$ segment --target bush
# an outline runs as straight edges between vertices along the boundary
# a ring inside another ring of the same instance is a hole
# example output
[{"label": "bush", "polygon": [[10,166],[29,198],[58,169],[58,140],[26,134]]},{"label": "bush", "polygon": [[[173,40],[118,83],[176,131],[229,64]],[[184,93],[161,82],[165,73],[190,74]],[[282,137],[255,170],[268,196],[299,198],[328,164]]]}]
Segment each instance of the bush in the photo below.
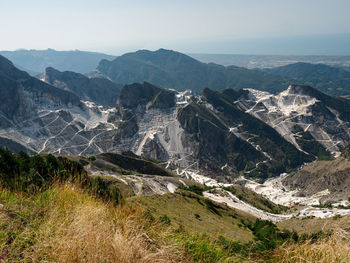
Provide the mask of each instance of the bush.
[{"label": "bush", "polygon": [[160,217],[160,221],[165,225],[170,225],[171,224],[171,220],[167,215],[163,215]]},{"label": "bush", "polygon": [[205,205],[207,208],[207,209],[216,214],[220,216],[221,216],[220,212],[217,210],[218,206],[211,200],[207,198],[205,198],[204,201]]},{"label": "bush", "polygon": [[207,185],[201,186],[195,185],[187,186],[183,185],[179,185],[179,187],[178,188],[182,190],[189,191],[197,194],[203,196],[203,192],[209,190],[213,188],[214,187],[205,186]]},{"label": "bush", "polygon": [[94,156],[90,156],[89,158],[90,162],[91,160],[92,162],[96,160],[96,157]]},{"label": "bush", "polygon": [[39,155],[29,156],[21,151],[18,155],[15,155],[9,150],[0,149],[0,184],[4,187],[10,190],[31,193],[45,190],[52,186],[55,182],[64,182],[68,181],[77,184],[91,193],[107,201],[112,201],[116,203],[120,202],[122,198],[119,189],[116,187],[109,181],[100,177],[89,177],[81,164],[75,161],[70,160],[64,157],[59,157],[57,158],[51,154],[43,156]]},{"label": "bush", "polygon": [[199,236],[200,235],[186,235],[182,238],[181,242],[184,242],[184,246],[186,253],[192,257],[194,262],[222,262],[225,257],[225,256],[224,252],[217,247],[207,236],[203,235]]}]

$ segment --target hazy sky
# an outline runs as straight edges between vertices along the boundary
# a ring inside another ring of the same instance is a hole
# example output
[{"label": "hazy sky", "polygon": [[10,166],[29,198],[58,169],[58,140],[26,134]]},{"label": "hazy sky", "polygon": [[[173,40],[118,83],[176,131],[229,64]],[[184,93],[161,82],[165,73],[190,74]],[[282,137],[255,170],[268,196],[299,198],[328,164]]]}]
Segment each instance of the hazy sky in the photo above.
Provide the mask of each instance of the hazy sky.
[{"label": "hazy sky", "polygon": [[295,53],[309,53],[350,54],[350,0],[168,0],[28,0],[0,0],[0,50],[12,50],[20,48],[33,49],[41,49],[52,48],[60,50],[75,49],[100,51],[118,55],[123,52],[142,48],[149,49],[168,48],[184,52],[203,53],[248,53],[252,54]]}]

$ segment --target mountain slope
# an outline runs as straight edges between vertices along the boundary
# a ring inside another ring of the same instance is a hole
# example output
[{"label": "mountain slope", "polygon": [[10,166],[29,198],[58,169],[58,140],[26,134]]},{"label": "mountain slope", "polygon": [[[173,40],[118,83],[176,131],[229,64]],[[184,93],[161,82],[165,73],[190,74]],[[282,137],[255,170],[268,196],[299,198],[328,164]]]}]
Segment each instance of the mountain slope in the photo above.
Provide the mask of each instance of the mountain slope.
[{"label": "mountain slope", "polygon": [[[305,253],[310,263],[319,260],[325,261],[348,262],[349,254],[348,235],[335,236],[319,232],[313,234],[314,228],[323,229],[322,225],[328,223],[327,229],[335,225],[346,231],[350,217],[334,217],[325,221],[308,218],[302,220],[294,218],[281,225],[285,230],[281,230],[272,222],[258,219],[251,215],[186,190],[179,190],[173,193],[146,195],[142,194],[129,198],[121,196],[121,187],[128,187],[127,181],[116,186],[112,173],[108,179],[94,174],[88,174],[81,164],[70,159],[77,158],[87,166],[97,162],[80,157],[69,157],[46,155],[38,155],[30,157],[22,153],[14,155],[7,151],[0,150],[1,193],[7,197],[0,200],[0,245],[2,249],[1,259],[7,262],[29,261],[72,262],[72,258],[78,262],[185,262],[264,262],[272,259],[277,262],[283,261],[294,262],[297,255]],[[292,230],[296,224],[299,232]],[[153,178],[150,174],[145,179]],[[332,251],[330,259],[328,251]],[[186,184],[181,178],[180,183]],[[262,202],[265,198],[258,197]]]},{"label": "mountain slope", "polygon": [[72,71],[80,73],[87,73],[95,69],[101,59],[107,59],[111,60],[116,57],[100,53],[81,51],[77,50],[73,51],[58,51],[51,49],[45,50],[27,50],[5,51],[0,51],[0,55],[4,56],[10,60],[16,65],[28,70],[32,73],[38,74],[44,72],[47,67],[52,67],[57,69],[61,71]]},{"label": "mountain slope", "polygon": [[37,105],[44,105],[53,107],[66,106],[75,106],[80,107],[81,103],[79,99],[76,95],[49,85],[35,78],[31,77],[28,73],[21,71],[14,67],[12,63],[4,57],[0,56],[0,95],[3,100],[0,107],[2,118],[5,122],[10,119],[23,120],[27,117],[30,117],[33,110]]},{"label": "mountain slope", "polygon": [[[105,152],[119,153],[130,151],[139,156],[160,161],[163,165],[174,170],[178,174],[187,178],[201,178],[202,174],[223,182],[230,182],[238,176],[243,175],[263,180],[298,167],[317,158],[331,158],[330,152],[335,155],[350,142],[347,100],[329,96],[309,87],[293,86],[277,95],[250,89],[237,91],[228,89],[221,92],[205,89],[202,95],[193,95],[190,91],[180,92],[163,89],[146,82],[126,85],[121,89],[116,107],[108,107],[81,100],[72,93],[49,85],[31,77],[26,73],[17,69],[7,60],[3,59],[0,74],[4,83],[0,90],[4,94],[5,104],[1,104],[1,125],[0,133],[4,143],[11,146],[22,145],[34,152],[46,152],[87,156]],[[74,81],[80,77],[86,79],[74,73],[68,73]],[[83,87],[77,82],[75,88]]]},{"label": "mountain slope", "polygon": [[342,98],[334,97],[325,94],[309,86],[305,86],[291,85],[288,89],[276,95],[255,90],[246,90],[244,94],[237,99],[232,99],[241,109],[265,122],[273,128],[287,140],[298,148],[318,157],[325,157],[329,156],[325,150],[331,152],[336,156],[349,142],[350,138],[349,127],[350,129],[349,116],[350,101]]},{"label": "mountain slope", "polygon": [[120,92],[121,86],[105,78],[89,78],[79,73],[69,71],[61,72],[50,67],[48,69],[47,67],[43,76],[43,80],[49,84],[62,89],[70,91],[78,96],[82,99],[94,102],[100,105],[112,107],[116,106],[117,101]]},{"label": "mountain slope", "polygon": [[296,63],[284,66],[264,70],[265,72],[285,77],[291,78],[296,80],[296,83],[310,85],[328,94],[337,96],[348,95],[350,94],[350,72],[344,69],[338,67],[334,67],[322,64],[313,64],[298,62],[300,63]]},{"label": "mountain slope", "polygon": [[231,133],[225,122],[216,116],[215,112],[198,103],[193,102],[178,111],[178,119],[187,136],[187,140],[189,140],[197,147],[193,147],[192,156],[196,160],[198,160],[197,166],[202,172],[207,174],[207,171],[215,171],[216,175],[225,174],[232,174],[250,167],[255,166],[256,163],[261,162],[265,159],[264,155],[244,140]]},{"label": "mountain slope", "polygon": [[35,139],[42,132],[28,128],[32,125],[37,127],[44,126],[40,115],[44,116],[50,111],[66,108],[83,110],[84,106],[76,95],[52,86],[30,76],[29,74],[14,67],[12,63],[4,57],[0,56],[0,95],[3,100],[0,106],[0,127],[2,131],[0,136],[2,145],[11,148],[16,151],[20,148],[27,149],[26,151],[31,153],[37,151],[30,146],[31,142],[23,139],[20,135],[18,138],[18,130],[23,129],[32,132]]},{"label": "mountain slope", "polygon": [[165,88],[170,88],[182,91],[189,89],[199,93],[206,87],[216,90],[222,90],[226,88],[232,88],[236,89],[245,88],[252,88],[273,91],[280,91],[289,84],[286,78],[271,75],[261,71],[250,70],[232,66],[226,67],[215,64],[208,64],[202,63],[186,55],[170,50],[160,49],[156,51],[140,50],[133,53],[128,53],[116,58],[112,61],[102,60],[97,68],[99,72],[107,76],[117,83],[124,84],[128,84],[146,81]]},{"label": "mountain slope", "polygon": [[132,109],[138,108],[140,111],[143,106],[147,109],[152,108],[168,109],[176,106],[175,97],[175,92],[163,89],[146,82],[142,83],[143,84],[136,83],[129,85],[124,86],[121,91],[119,99],[119,105],[125,108]]},{"label": "mountain slope", "polygon": [[350,146],[347,146],[339,157],[330,161],[320,161],[311,163],[306,165],[301,169],[289,175],[282,181],[285,186],[298,190],[298,196],[311,196],[323,192],[325,193],[319,202],[323,204],[335,203],[341,207],[343,206],[348,207],[350,202],[349,198],[350,194],[350,165],[349,152]]},{"label": "mountain slope", "polygon": [[[11,66],[4,68],[1,72],[10,77],[15,86],[19,83],[23,84],[23,78],[35,82],[35,86],[28,86],[29,98],[35,95],[33,88],[45,88],[45,92],[49,92],[51,98],[57,93],[74,98],[75,102],[60,103],[53,105],[48,102],[35,99],[26,103],[21,102],[27,96],[8,96],[6,100],[10,106],[19,103],[20,107],[12,107],[16,110],[23,108],[25,111],[10,115],[5,115],[4,121],[8,121],[7,126],[3,126],[2,133],[5,138],[26,146],[33,151],[38,152],[67,153],[79,155],[89,155],[104,152],[121,152],[130,150],[138,155],[159,160],[174,168],[185,169],[186,173],[200,171],[218,178],[223,181],[232,180],[231,175],[244,170],[251,170],[263,161],[269,168],[272,164],[264,152],[265,148],[260,149],[254,142],[247,142],[245,138],[237,137],[229,128],[232,123],[237,121],[219,116],[214,108],[210,108],[208,104],[187,92],[181,93],[165,90],[148,83],[126,85],[121,90],[117,108],[105,108],[85,102],[81,102],[74,94],[51,86],[31,77]],[[290,168],[301,164],[301,160],[294,163],[289,157],[281,158],[275,155],[277,164],[283,165],[285,161],[290,162]],[[240,111],[231,105],[228,111]],[[15,90],[6,85],[2,90]],[[269,172],[275,175],[278,170]],[[250,118],[255,118],[241,112]],[[32,107],[23,107],[30,104]],[[253,134],[258,135],[259,130]],[[220,108],[220,104],[214,106]]]},{"label": "mountain slope", "polygon": [[238,94],[232,90],[227,90],[221,93],[205,89],[202,94],[212,106],[218,111],[217,114],[224,120],[225,120],[229,128],[229,131],[237,136],[246,140],[253,146],[258,149],[264,154],[266,159],[264,163],[268,164],[267,166],[261,165],[258,177],[267,176],[270,174],[282,173],[286,169],[297,167],[304,162],[313,160],[308,155],[301,152],[288,142],[274,129],[257,118],[243,111],[235,105],[234,101]]}]

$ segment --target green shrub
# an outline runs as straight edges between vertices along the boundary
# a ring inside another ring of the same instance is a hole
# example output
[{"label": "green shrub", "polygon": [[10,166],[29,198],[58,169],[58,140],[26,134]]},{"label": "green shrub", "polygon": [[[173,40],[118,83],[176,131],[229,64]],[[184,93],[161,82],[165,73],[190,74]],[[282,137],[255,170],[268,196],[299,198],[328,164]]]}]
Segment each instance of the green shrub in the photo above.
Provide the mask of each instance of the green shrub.
[{"label": "green shrub", "polygon": [[221,215],[217,208],[219,207],[211,200],[207,198],[205,198],[204,201],[205,205],[207,208],[207,209],[216,214],[220,216],[221,216]]},{"label": "green shrub", "polygon": [[186,253],[192,257],[194,262],[204,262],[202,263],[211,262],[222,262],[225,257],[224,252],[213,242],[205,235],[185,235],[181,240],[184,244],[185,249]]},{"label": "green shrub", "polygon": [[171,220],[167,215],[163,215],[159,218],[161,222],[165,225],[170,225],[171,224]]},{"label": "green shrub", "polygon": [[64,157],[59,157],[57,158],[51,154],[42,156],[37,154],[31,157],[22,152],[16,155],[8,150],[0,148],[0,184],[7,189],[15,191],[20,191],[29,193],[33,193],[46,190],[56,182],[68,182],[75,183],[104,200],[119,203],[122,199],[120,190],[109,181],[100,177],[89,177],[81,164],[75,161],[70,160]]},{"label": "green shrub", "polygon": [[92,156],[89,157],[89,160],[93,162],[94,161],[96,160],[96,157],[92,155]]},{"label": "green shrub", "polygon": [[214,187],[210,187],[205,185],[202,186],[194,185],[187,186],[183,185],[179,185],[178,189],[189,191],[197,194],[203,196],[203,192],[207,191],[213,188]]},{"label": "green shrub", "polygon": [[148,208],[144,213],[144,217],[148,219],[150,222],[154,222],[155,220],[155,219],[150,210]]}]

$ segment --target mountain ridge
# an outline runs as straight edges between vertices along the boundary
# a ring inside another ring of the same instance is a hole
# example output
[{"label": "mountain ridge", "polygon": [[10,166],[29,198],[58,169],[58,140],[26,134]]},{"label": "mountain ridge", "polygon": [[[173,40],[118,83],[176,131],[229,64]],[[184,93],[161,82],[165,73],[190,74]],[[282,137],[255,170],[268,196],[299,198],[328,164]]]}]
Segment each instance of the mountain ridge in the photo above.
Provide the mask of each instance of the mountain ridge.
[{"label": "mountain ridge", "polygon": [[112,107],[116,106],[117,100],[119,97],[121,86],[105,78],[97,78],[95,77],[89,78],[82,74],[69,71],[61,72],[51,67],[47,67],[43,75],[42,80],[51,85],[57,87],[61,89],[70,91],[78,96],[83,100],[86,100],[94,102],[97,104],[105,106]]},{"label": "mountain ridge", "polygon": [[66,51],[57,51],[53,49],[41,50],[30,50],[20,49],[22,50],[10,51],[0,51],[0,55],[1,55],[9,59],[15,64],[21,67],[30,71],[31,75],[36,75],[44,72],[45,68],[50,67],[56,68],[61,71],[72,71],[80,73],[87,73],[95,69],[101,59],[112,59],[116,56],[107,55],[102,53],[76,50]]},{"label": "mountain ridge", "polygon": [[199,94],[205,87],[217,90],[222,90],[226,88],[232,88],[236,89],[252,87],[250,88],[266,89],[276,91],[282,90],[289,82],[286,78],[270,75],[264,72],[255,70],[250,70],[233,66],[227,67],[212,63],[206,64],[198,61],[182,53],[170,50],[160,49],[156,51],[141,50],[131,53],[127,53],[118,57],[112,61],[102,60],[97,68],[99,72],[108,77],[117,83],[124,84],[129,84],[146,81],[165,88],[175,89],[179,91],[190,89]]},{"label": "mountain ridge", "polygon": [[302,62],[298,62],[284,66],[274,68],[266,69],[262,69],[266,72],[272,74],[290,78],[295,79],[296,83],[307,85],[310,85],[319,90],[326,93],[331,95],[342,96],[350,94],[350,72],[344,69],[323,64],[314,64]]},{"label": "mountain ridge", "polygon": [[[62,90],[32,78],[27,73],[17,70],[7,59],[2,73],[12,77],[11,82],[22,85],[24,78],[50,93],[51,99],[56,93],[70,95],[77,103],[51,104],[36,98],[33,93],[34,99],[21,118],[3,117],[2,137],[28,147],[31,151],[80,155],[87,156],[104,152],[122,153],[129,150],[142,157],[158,160],[165,166],[188,178],[201,174],[214,177],[223,182],[229,182],[240,175],[263,180],[298,167],[304,163],[320,158],[331,158],[331,154],[336,155],[350,140],[347,104],[347,100],[329,96],[307,86],[291,86],[286,90],[276,95],[266,92],[249,89],[237,91],[228,88],[222,92],[205,89],[202,95],[195,95],[189,91],[181,92],[161,88],[147,82],[125,85],[121,90],[116,106],[109,107],[85,101],[70,92]],[[78,79],[91,80],[82,75],[70,73],[72,80]],[[10,105],[15,105],[16,96],[7,98]],[[26,83],[27,92],[34,92],[32,86]],[[25,120],[23,116],[31,116]],[[5,90],[6,84],[0,90]]]},{"label": "mountain ridge", "polygon": [[[5,115],[11,117],[17,110],[22,112],[17,116],[22,118],[21,114],[25,114],[26,110],[20,107],[20,101],[27,105],[30,109],[33,105],[28,104],[28,100],[34,100],[38,103],[49,103],[53,105],[65,104],[66,105],[74,105],[80,107],[82,106],[78,97],[71,93],[49,85],[37,79],[32,77],[27,73],[18,69],[8,60],[0,55],[0,75],[2,83],[0,88],[2,96],[4,100],[3,107]],[[24,92],[29,92],[28,96],[24,96]],[[17,102],[13,104],[14,98]],[[6,111],[7,108],[10,111]]]}]

